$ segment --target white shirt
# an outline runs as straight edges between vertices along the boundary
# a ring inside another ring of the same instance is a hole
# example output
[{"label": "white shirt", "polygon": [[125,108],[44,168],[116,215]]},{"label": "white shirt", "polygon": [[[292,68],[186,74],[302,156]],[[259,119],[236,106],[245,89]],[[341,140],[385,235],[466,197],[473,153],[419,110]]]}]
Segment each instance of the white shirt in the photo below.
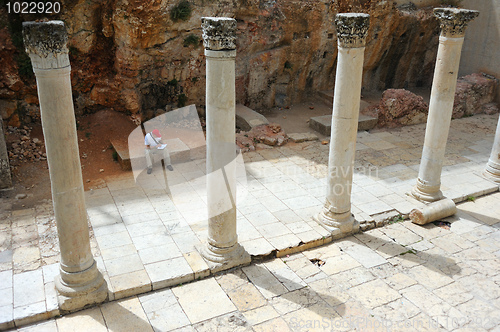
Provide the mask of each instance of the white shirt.
[{"label": "white shirt", "polygon": [[149,146],[154,148],[155,147],[159,144],[160,144],[161,139],[159,138],[153,138],[152,134],[151,133],[147,133],[145,137],[145,143],[146,147],[148,144]]}]

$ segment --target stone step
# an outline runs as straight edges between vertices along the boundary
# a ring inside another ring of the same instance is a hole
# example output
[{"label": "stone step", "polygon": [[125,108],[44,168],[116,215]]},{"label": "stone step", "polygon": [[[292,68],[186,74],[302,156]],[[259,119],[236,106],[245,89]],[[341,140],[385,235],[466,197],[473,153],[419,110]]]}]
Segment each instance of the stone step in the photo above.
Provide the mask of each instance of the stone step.
[{"label": "stone step", "polygon": [[291,133],[287,134],[288,137],[290,141],[297,143],[301,143],[302,142],[318,140],[319,138],[316,134],[306,132],[308,133]]},{"label": "stone step", "polygon": [[[167,148],[170,154],[172,164],[187,162],[191,160],[191,150],[183,141],[178,138],[172,139],[166,139],[165,142],[167,144]],[[117,158],[122,170],[127,171],[131,170],[131,163],[129,149],[127,140],[121,139],[112,139],[110,141],[112,146],[114,150],[117,154]],[[145,168],[146,167],[145,156],[140,158],[145,160],[143,162]],[[139,165],[143,163],[141,163],[134,163],[134,165]]]},{"label": "stone step", "polygon": [[[322,101],[333,107],[333,102],[334,94],[333,90],[326,90],[322,91],[318,91],[317,94],[317,95],[321,101]],[[370,105],[367,101],[361,99],[360,102],[360,111],[364,110],[366,107]]]},{"label": "stone step", "polygon": [[269,121],[261,114],[241,104],[236,104],[236,126],[244,131],[250,131],[254,127],[261,125],[269,124]]},{"label": "stone step", "polygon": [[317,91],[317,95],[319,98],[321,100],[326,103],[330,105],[333,105],[333,90],[324,90],[322,91]]},{"label": "stone step", "polygon": [[[326,136],[330,136],[331,132],[332,115],[325,115],[323,116],[311,117],[309,121],[309,126],[316,131]],[[374,128],[378,122],[378,118],[361,114],[360,113],[358,121],[358,131],[365,131]]]}]

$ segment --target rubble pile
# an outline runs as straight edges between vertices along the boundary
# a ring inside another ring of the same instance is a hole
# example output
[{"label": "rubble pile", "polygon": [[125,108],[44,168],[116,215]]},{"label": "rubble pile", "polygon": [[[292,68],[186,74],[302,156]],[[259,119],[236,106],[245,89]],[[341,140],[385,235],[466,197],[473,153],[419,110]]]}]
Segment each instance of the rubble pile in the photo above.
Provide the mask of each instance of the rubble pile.
[{"label": "rubble pile", "polygon": [[242,152],[255,151],[256,145],[260,143],[265,145],[272,146],[280,146],[285,145],[288,139],[286,133],[282,129],[280,125],[275,123],[270,124],[258,126],[253,128],[248,132],[242,131],[236,134],[236,144],[240,147]]},{"label": "rubble pile", "polygon": [[19,162],[34,162],[44,160],[46,160],[47,156],[45,152],[45,145],[43,141],[37,138],[31,138],[31,128],[26,126],[19,128],[8,126],[7,129],[8,154],[11,165],[15,166],[19,164]]}]

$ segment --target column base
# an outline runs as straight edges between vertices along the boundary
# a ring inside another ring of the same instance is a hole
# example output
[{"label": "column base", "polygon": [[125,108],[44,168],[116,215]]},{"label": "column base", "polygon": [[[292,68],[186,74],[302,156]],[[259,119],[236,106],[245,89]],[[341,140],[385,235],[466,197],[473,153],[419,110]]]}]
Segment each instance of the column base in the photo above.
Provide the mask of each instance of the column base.
[{"label": "column base", "polygon": [[[81,272],[69,273],[60,269],[60,273],[55,280],[55,287],[58,293],[58,300],[60,311],[75,311],[90,305],[100,303],[106,301],[108,297],[108,289],[107,284],[101,273],[97,268],[95,263],[88,269]],[[82,280],[81,283],[74,283],[69,284],[63,280]],[[87,280],[87,282],[82,281]]]},{"label": "column base", "polygon": [[485,170],[483,174],[486,178],[498,184],[500,184],[500,164],[498,164],[490,160],[486,166]]},{"label": "column base", "polygon": [[445,198],[440,189],[440,185],[434,186],[430,186],[423,184],[421,180],[417,177],[417,184],[415,185],[410,193],[411,196],[420,201],[425,202],[432,202],[440,200]]},{"label": "column base", "polygon": [[237,266],[248,265],[251,263],[251,257],[238,242],[234,246],[227,248],[217,248],[207,243],[201,245],[197,248],[201,255],[205,260],[211,272],[211,273],[215,273],[232,268]]},{"label": "column base", "polygon": [[359,230],[359,222],[355,219],[353,214],[349,211],[344,213],[339,214],[326,211],[326,207],[324,210],[313,217],[315,221],[331,233],[333,239],[337,239],[353,234],[357,233]]}]

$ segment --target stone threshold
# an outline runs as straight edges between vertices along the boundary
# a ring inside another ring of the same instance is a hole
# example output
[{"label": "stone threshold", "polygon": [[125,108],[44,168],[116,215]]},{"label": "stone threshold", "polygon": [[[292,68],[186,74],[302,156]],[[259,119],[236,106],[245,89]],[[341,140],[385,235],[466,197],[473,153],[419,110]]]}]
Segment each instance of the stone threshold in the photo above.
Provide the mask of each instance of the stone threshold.
[{"label": "stone threshold", "polygon": [[[124,287],[117,289],[112,289],[109,277],[105,274],[109,289],[107,302],[118,300],[150,292],[168,288],[200,280],[224,273],[229,270],[237,268],[233,267],[212,274],[208,267],[196,251],[188,254],[184,254],[184,258],[191,264],[192,272],[183,273],[179,271],[168,278],[147,282],[150,278],[135,272],[122,275]],[[14,310],[14,319],[2,321],[0,315],[0,330],[20,327],[70,313],[59,310],[54,290],[48,290],[46,286],[46,298],[45,303],[39,303],[25,307],[20,311]],[[340,239],[339,237],[334,237],[325,230],[320,236],[304,242],[292,243],[283,243],[283,245],[270,250],[251,253],[251,264],[282,257],[325,245]],[[409,210],[394,209],[378,214],[370,215],[372,221],[364,220],[360,222],[360,232],[375,228],[379,228],[391,223],[407,220]],[[466,194],[449,192],[444,191],[445,196],[451,198],[456,204],[466,201],[471,197],[475,198],[493,193],[500,190],[500,186],[492,182],[490,186],[485,186],[480,190],[472,190]],[[97,259],[99,269],[103,272],[102,259]],[[172,264],[171,268],[175,270],[176,264]],[[353,234],[346,234],[343,238]]]}]

